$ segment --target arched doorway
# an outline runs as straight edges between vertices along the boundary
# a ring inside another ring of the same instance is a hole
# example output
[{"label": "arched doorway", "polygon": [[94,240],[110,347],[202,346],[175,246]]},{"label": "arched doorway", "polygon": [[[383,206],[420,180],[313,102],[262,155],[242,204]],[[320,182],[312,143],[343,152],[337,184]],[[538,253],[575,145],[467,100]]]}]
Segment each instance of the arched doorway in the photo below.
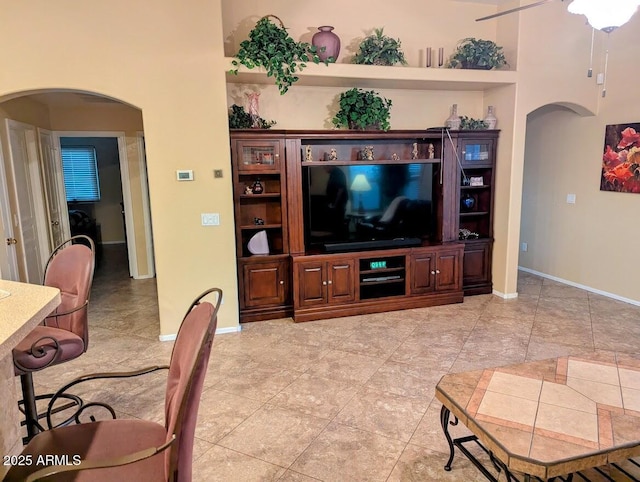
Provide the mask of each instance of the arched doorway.
[{"label": "arched doorway", "polygon": [[[47,91],[26,93],[0,103],[0,120],[7,126],[0,134],[4,156],[3,169],[0,173],[0,192],[3,208],[1,213],[3,236],[11,241],[0,256],[0,274],[4,278],[38,282],[38,268],[59,239],[71,233],[67,202],[61,165],[61,152],[60,139],[113,139],[117,146],[117,164],[120,176],[104,179],[110,189],[115,181],[121,185],[121,199],[117,201],[117,212],[104,206],[115,203],[113,198],[104,201],[102,207],[96,210],[95,203],[82,206],[90,213],[89,217],[96,225],[115,228],[101,232],[94,229],[100,243],[111,244],[125,241],[129,264],[128,275],[134,278],[149,278],[155,275],[153,248],[143,136],[142,114],[139,109],[111,98],[79,91]],[[22,245],[23,234],[31,228],[37,239],[28,247]],[[118,222],[126,236],[116,234]],[[23,195],[23,186],[28,186],[28,196]],[[32,256],[36,247],[38,256]],[[31,213],[33,220],[24,214]],[[97,159],[98,169],[102,160]]]}]

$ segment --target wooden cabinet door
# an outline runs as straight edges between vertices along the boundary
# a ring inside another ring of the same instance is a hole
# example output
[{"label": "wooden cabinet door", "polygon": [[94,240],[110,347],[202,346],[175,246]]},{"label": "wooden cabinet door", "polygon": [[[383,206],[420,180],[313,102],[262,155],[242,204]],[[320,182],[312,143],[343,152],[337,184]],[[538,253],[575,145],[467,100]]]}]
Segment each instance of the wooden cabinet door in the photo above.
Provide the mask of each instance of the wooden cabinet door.
[{"label": "wooden cabinet door", "polygon": [[419,294],[434,291],[435,287],[435,261],[433,252],[425,252],[418,254],[413,254],[411,257],[411,294]]},{"label": "wooden cabinet door", "polygon": [[467,242],[465,246],[463,268],[463,286],[475,285],[476,284],[490,283],[491,279],[490,250],[490,242],[487,240],[478,240],[480,241]]},{"label": "wooden cabinet door", "polygon": [[328,280],[328,302],[349,302],[355,300],[355,261],[352,259],[327,262]]},{"label": "wooden cabinet door", "polygon": [[436,265],[435,288],[437,291],[452,290],[461,290],[460,269],[460,253],[456,251],[443,251],[437,253],[435,267]]},{"label": "wooden cabinet door", "polygon": [[263,140],[237,140],[235,146],[234,157],[238,172],[267,172],[269,171],[280,172],[281,164],[283,141],[272,139],[265,139]]},{"label": "wooden cabinet door", "polygon": [[244,295],[244,304],[246,308],[250,308],[268,305],[273,305],[284,304],[287,298],[286,293],[288,275],[287,264],[287,260],[278,260],[258,263],[248,263],[243,265]]},{"label": "wooden cabinet door", "polygon": [[316,262],[311,261],[309,262],[300,262],[295,264],[295,274],[294,283],[296,283],[297,295],[296,303],[297,307],[308,307],[326,304],[328,300],[327,291],[327,287],[326,264],[321,261]]},{"label": "wooden cabinet door", "polygon": [[495,138],[477,138],[473,137],[460,140],[460,157],[463,167],[484,166],[492,166],[495,154]]}]

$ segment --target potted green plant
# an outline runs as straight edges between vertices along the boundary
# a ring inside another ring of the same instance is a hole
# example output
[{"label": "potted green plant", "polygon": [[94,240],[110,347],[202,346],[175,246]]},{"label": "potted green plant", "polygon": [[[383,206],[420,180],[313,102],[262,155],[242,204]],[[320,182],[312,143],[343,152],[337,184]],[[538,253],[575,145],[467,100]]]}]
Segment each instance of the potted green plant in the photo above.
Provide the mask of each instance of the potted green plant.
[{"label": "potted green plant", "polygon": [[376,65],[385,65],[390,66],[399,63],[406,65],[407,63],[403,53],[400,49],[401,45],[400,41],[384,35],[383,28],[375,28],[373,34],[369,35],[360,43],[358,51],[353,59],[353,63],[357,64]]},{"label": "potted green plant", "polygon": [[459,42],[454,52],[448,61],[447,66],[451,68],[477,69],[488,70],[501,68],[507,64],[502,48],[492,41],[473,38],[465,38]]},{"label": "potted green plant", "polygon": [[340,109],[332,120],[332,123],[337,127],[347,127],[350,129],[374,129],[389,130],[390,109],[392,101],[382,97],[378,93],[371,90],[367,91],[359,88],[353,88],[340,94],[339,103]]},{"label": "potted green plant", "polygon": [[480,119],[471,118],[466,116],[461,116],[460,121],[460,130],[479,130],[488,129],[488,124],[484,120]]},{"label": "potted green plant", "polygon": [[[254,123],[252,117],[241,105],[233,104],[230,109],[228,117],[229,121],[229,129],[245,129],[254,128]],[[268,129],[277,123],[272,120],[268,121],[258,116],[257,123],[260,129]]]},{"label": "potted green plant", "polygon": [[[317,64],[322,62],[315,47],[306,42],[297,42],[290,37],[281,20],[272,14],[261,18],[249,34],[249,38],[241,42],[239,51],[232,62],[234,68],[229,71],[237,76],[239,64],[243,65],[250,69],[258,67],[265,67],[267,76],[274,77],[281,95],[285,94],[290,86],[298,80],[296,74],[306,68],[306,62],[313,62]],[[279,25],[271,21],[270,18],[275,19]],[[328,60],[323,64],[328,65]]]}]

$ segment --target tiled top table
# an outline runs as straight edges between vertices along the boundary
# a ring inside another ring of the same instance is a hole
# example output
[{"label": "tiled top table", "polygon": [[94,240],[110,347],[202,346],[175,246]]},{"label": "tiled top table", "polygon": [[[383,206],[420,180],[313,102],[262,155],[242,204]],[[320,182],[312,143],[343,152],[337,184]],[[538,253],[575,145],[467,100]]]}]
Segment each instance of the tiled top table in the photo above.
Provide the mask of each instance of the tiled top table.
[{"label": "tiled top table", "polygon": [[476,439],[494,456],[494,463],[509,472],[518,472],[546,480],[554,477],[625,460],[640,455],[640,356],[607,352],[598,352],[591,355],[565,357],[477,371],[445,375],[436,386],[436,396],[443,404],[441,420],[451,451],[446,470],[450,470],[455,448],[460,448],[469,458],[469,453],[460,444],[460,439],[452,440],[448,432],[450,412],[474,434],[471,438]]}]

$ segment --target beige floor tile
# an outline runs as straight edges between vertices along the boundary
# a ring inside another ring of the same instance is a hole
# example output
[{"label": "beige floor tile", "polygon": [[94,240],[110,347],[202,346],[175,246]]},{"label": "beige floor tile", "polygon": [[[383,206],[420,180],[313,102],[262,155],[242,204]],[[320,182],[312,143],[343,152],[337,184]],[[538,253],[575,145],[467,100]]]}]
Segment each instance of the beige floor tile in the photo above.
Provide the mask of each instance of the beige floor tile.
[{"label": "beige floor tile", "polygon": [[544,279],[536,275],[523,271],[518,271],[518,283],[526,284],[530,284],[541,285],[543,284]]},{"label": "beige floor tile", "polygon": [[198,416],[198,420],[195,434],[197,438],[213,443],[217,442],[232,431],[248,417],[261,407],[260,402],[225,392],[220,391],[212,388],[204,391],[200,401]]},{"label": "beige floor tile", "polygon": [[459,454],[455,457],[450,471],[445,471],[444,466],[448,459],[448,455],[415,445],[409,444],[404,450],[387,481],[388,482],[457,482],[461,481],[470,482],[482,482],[487,480],[463,455]]},{"label": "beige floor tile", "polygon": [[381,358],[386,358],[398,348],[403,340],[392,328],[383,327],[372,325],[365,325],[361,331],[352,335],[341,343],[337,348],[343,351]]},{"label": "beige floor tile", "polygon": [[528,295],[539,296],[542,290],[542,284],[533,284],[523,283],[519,281],[517,285],[517,291],[520,296],[524,294]]},{"label": "beige floor tile", "polygon": [[346,405],[335,418],[336,422],[373,433],[379,434],[390,438],[407,442],[409,441],[428,406],[428,402],[423,399],[411,398],[365,388],[356,394]]},{"label": "beige floor tile", "polygon": [[269,403],[285,408],[302,411],[307,414],[326,419],[333,419],[351,398],[358,392],[358,388],[349,382],[303,374],[297,379],[271,399]]},{"label": "beige floor tile", "polygon": [[251,482],[259,482],[276,481],[284,474],[285,468],[255,458],[220,446],[215,445],[194,462],[193,473],[193,482],[230,482],[234,481]]},{"label": "beige floor tile", "polygon": [[544,298],[552,298],[573,299],[588,300],[588,294],[585,290],[556,282],[550,282],[546,279],[543,283],[540,295]]},{"label": "beige floor tile", "polygon": [[265,347],[258,352],[251,355],[252,360],[261,364],[287,368],[299,372],[304,372],[314,365],[328,353],[330,349],[324,347],[304,345],[293,343],[281,339]]},{"label": "beige floor tile", "polygon": [[578,321],[556,318],[554,319],[547,316],[536,316],[531,333],[531,340],[541,342],[546,344],[551,343],[578,346],[585,348],[593,349],[594,345],[593,336],[591,329],[590,324],[585,325],[584,321]]},{"label": "beige floor tile", "polygon": [[536,296],[522,294],[518,298],[510,300],[504,300],[497,298],[492,299],[484,311],[484,314],[486,314],[508,318],[518,318],[524,321],[532,320],[535,315],[538,303],[538,297]]},{"label": "beige floor tile", "polygon": [[290,468],[295,471],[323,481],[353,481],[360,480],[370,482],[385,481],[390,474],[396,462],[402,453],[405,443],[343,425],[331,423],[304,452]]},{"label": "beige floor tile", "polygon": [[241,373],[235,376],[225,377],[211,387],[215,389],[231,393],[265,403],[299,377],[301,373],[281,368],[253,363],[245,366]]},{"label": "beige floor tile", "polygon": [[466,333],[436,333],[429,335],[425,332],[420,333],[412,335],[401,344],[389,358],[390,361],[421,367],[425,370],[434,370],[440,373],[445,372],[449,369],[456,359],[467,339]]},{"label": "beige floor tile", "polygon": [[589,353],[593,353],[593,348],[586,348],[580,345],[569,345],[548,340],[531,337],[527,349],[526,361],[531,361],[542,360],[562,356],[575,355]]},{"label": "beige floor tile", "polygon": [[265,405],[249,417],[228,435],[218,442],[219,445],[283,467],[289,467],[326,426],[329,421],[304,414],[299,412],[270,405]]},{"label": "beige floor tile", "polygon": [[283,476],[277,481],[282,482],[316,482],[319,480],[290,470],[287,470]]},{"label": "beige floor tile", "polygon": [[429,400],[433,397],[435,386],[439,380],[446,372],[438,372],[434,370],[426,370],[422,367],[408,364],[398,363],[387,361],[372,376],[366,384],[367,387],[373,389],[407,397],[414,397]]},{"label": "beige floor tile", "polygon": [[[572,354],[600,352],[605,359],[617,351],[618,360],[625,360],[619,374],[624,402],[637,408],[639,386],[631,378],[633,366],[640,369],[640,308],[519,271],[517,300],[505,300],[492,295],[466,297],[463,303],[441,306],[299,323],[287,318],[244,324],[241,332],[216,336],[200,405],[194,452],[194,481],[285,481],[291,482],[330,481],[473,481],[485,479],[457,450],[451,473],[443,470],[449,451],[440,423],[440,402],[433,398],[435,385],[445,373],[481,369]],[[156,280],[133,280],[128,277],[125,249],[105,245],[105,253],[116,253],[120,262],[105,262],[96,273],[89,309],[90,329],[89,351],[78,359],[35,374],[36,392],[52,391],[76,376],[103,370],[121,371],[168,362],[173,343],[158,341],[159,329]],[[136,382],[97,383],[78,390],[86,399],[112,402],[119,418],[137,417],[163,422],[166,372]],[[553,457],[583,449],[569,441],[550,439],[505,427],[498,431],[525,448],[531,445],[535,455]],[[640,418],[615,412],[610,419],[619,443],[632,443],[640,430]],[[588,397],[606,403],[612,397],[603,386],[572,377]],[[561,393],[549,392],[542,390],[543,402],[587,412],[585,405],[566,407]],[[448,428],[454,438],[471,434],[461,422]],[[474,455],[483,456],[481,449],[471,446]],[[553,434],[553,417],[548,416],[548,424]],[[604,480],[597,473],[591,480]],[[220,445],[224,439],[232,449]]]},{"label": "beige floor tile", "polygon": [[379,358],[337,350],[331,351],[314,365],[310,367],[307,373],[316,376],[362,384],[366,382],[377,370],[384,362],[384,358]]},{"label": "beige floor tile", "polygon": [[[440,416],[442,404],[438,400],[434,399],[430,404],[422,419],[414,432],[410,440],[410,444],[417,445],[427,449],[449,455],[449,448],[441,425]],[[449,432],[452,438],[464,437],[472,434],[461,422],[456,425],[449,425]],[[450,421],[453,421],[453,416]]]}]

